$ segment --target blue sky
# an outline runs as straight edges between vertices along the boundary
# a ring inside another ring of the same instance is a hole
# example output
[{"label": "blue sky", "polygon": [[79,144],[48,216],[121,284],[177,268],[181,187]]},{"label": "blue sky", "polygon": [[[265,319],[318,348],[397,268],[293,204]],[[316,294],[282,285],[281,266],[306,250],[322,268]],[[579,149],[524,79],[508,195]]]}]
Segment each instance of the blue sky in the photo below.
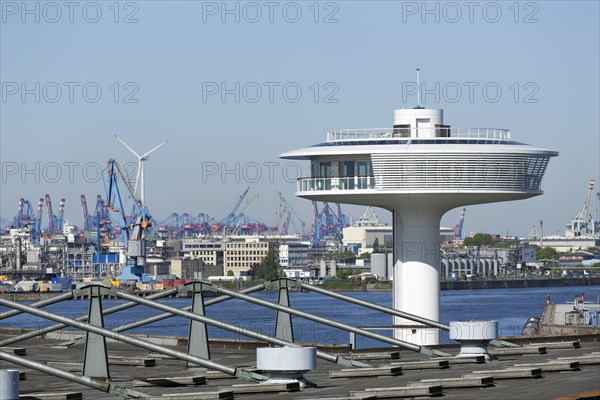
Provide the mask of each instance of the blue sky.
[{"label": "blue sky", "polygon": [[[141,153],[168,138],[170,142],[152,155],[146,166],[147,205],[158,220],[174,212],[204,213],[223,218],[227,207],[250,185],[250,195],[260,195],[246,210],[249,215],[274,224],[279,189],[309,225],[312,219],[310,202],[294,197],[297,165],[276,157],[284,151],[324,141],[326,130],[391,126],[393,109],[414,106],[417,98],[404,90],[415,78],[415,68],[421,68],[421,80],[430,92],[422,105],[445,109],[445,122],[457,127],[511,128],[513,139],[560,152],[560,157],[552,160],[543,183],[544,195],[530,200],[468,207],[464,229],[524,236],[543,218],[545,234],[562,232],[566,223],[583,207],[589,178],[600,180],[599,63],[600,52],[599,1],[474,2],[471,9],[463,2],[340,1],[336,2],[229,2],[171,1],[103,2],[75,2],[71,9],[62,3],[1,1],[2,11],[0,65],[2,88],[0,134],[2,172],[0,216],[12,219],[20,196],[36,201],[48,192],[56,204],[62,196],[66,199],[66,218],[81,226],[79,195],[85,193],[89,201],[104,190],[96,175],[109,157],[124,163],[136,161],[113,137],[116,133]],[[441,222],[453,227],[461,213],[459,209],[448,212]],[[357,219],[363,208],[346,206],[346,213]],[[308,175],[308,163],[300,163],[303,175]],[[379,216],[388,220],[388,212],[378,211]]]}]

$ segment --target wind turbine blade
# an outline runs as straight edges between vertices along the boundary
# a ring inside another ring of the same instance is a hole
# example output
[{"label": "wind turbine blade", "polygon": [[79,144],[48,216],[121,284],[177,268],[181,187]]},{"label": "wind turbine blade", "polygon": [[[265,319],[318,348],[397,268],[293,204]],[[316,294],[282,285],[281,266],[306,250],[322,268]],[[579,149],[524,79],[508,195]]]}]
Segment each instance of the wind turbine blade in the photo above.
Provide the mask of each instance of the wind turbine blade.
[{"label": "wind turbine blade", "polygon": [[144,154],[143,154],[141,158],[144,158],[168,142],[168,138],[167,140],[165,140],[161,143],[155,147]]},{"label": "wind turbine blade", "polygon": [[139,159],[140,158],[142,158],[126,143],[115,134],[114,137],[118,140],[131,152]]}]

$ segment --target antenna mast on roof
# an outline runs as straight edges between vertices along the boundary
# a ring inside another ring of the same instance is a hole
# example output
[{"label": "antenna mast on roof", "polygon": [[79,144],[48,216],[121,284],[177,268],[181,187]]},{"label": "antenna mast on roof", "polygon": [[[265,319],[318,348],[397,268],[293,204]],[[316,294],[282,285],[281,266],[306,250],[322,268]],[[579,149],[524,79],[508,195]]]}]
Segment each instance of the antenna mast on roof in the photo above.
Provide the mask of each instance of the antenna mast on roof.
[{"label": "antenna mast on roof", "polygon": [[420,108],[420,76],[419,78],[420,73],[420,69],[418,68],[416,69],[417,83],[417,108]]}]

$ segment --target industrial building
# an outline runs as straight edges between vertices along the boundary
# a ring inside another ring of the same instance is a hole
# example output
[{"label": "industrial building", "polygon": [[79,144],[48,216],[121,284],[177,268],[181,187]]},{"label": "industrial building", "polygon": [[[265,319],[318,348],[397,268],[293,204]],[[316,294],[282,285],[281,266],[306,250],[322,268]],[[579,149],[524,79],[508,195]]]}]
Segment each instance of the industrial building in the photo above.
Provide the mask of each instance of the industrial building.
[{"label": "industrial building", "polygon": [[[390,225],[375,225],[373,226],[349,226],[343,228],[343,235],[342,242],[344,246],[355,249],[355,254],[360,255],[364,253],[369,253],[373,251],[373,245],[377,239],[380,249],[393,242],[393,227]],[[453,230],[445,227],[441,227],[439,242],[444,243],[453,240],[454,236]]]}]

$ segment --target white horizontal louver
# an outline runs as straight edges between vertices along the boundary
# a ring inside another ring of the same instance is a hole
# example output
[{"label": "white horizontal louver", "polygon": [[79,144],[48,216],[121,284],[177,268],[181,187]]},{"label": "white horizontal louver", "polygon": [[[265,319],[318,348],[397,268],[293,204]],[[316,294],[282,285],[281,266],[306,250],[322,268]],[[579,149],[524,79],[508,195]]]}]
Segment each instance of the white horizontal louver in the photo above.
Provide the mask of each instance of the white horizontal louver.
[{"label": "white horizontal louver", "polygon": [[372,154],[373,171],[375,178],[375,188],[381,190],[472,190],[519,191],[539,191],[542,178],[549,160],[549,156],[517,154],[456,154],[435,153],[431,154],[394,154]]}]

